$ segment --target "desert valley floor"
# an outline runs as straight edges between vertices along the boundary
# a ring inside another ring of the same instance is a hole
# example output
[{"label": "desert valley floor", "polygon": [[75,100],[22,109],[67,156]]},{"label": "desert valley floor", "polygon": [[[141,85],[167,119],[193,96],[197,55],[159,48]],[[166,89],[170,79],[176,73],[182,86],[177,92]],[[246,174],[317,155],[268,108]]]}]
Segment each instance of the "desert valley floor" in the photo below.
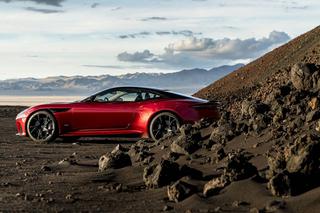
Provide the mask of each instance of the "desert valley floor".
[{"label": "desert valley floor", "polygon": [[[219,172],[219,164],[207,163],[206,155],[202,156],[201,151],[194,155],[192,160],[182,157],[178,159],[179,164],[186,164],[194,168],[201,169],[204,178],[200,181],[186,178],[187,182],[194,183],[199,187],[198,192],[177,203],[168,200],[167,187],[152,189],[147,189],[142,177],[143,170],[147,165],[138,164],[120,169],[112,169],[105,172],[98,172],[98,161],[100,156],[112,150],[118,143],[129,148],[134,142],[120,140],[90,139],[68,142],[59,141],[48,144],[38,144],[26,139],[15,136],[14,116],[22,107],[0,107],[0,212],[15,211],[39,211],[62,212],[68,211],[87,212],[101,211],[106,212],[157,212],[161,211],[184,212],[238,212],[277,212],[315,212],[314,210],[320,208],[320,186],[298,196],[280,198],[273,196],[267,188],[267,184],[261,182],[255,177],[233,182],[216,195],[206,198],[202,194],[202,188],[204,184]],[[266,159],[264,155],[273,143],[268,140],[269,133],[257,139],[239,137],[234,141],[230,141],[225,148],[226,152],[236,149],[245,149],[253,154],[251,161],[261,172],[266,168]],[[161,148],[153,151],[158,153],[160,157],[165,151]]]}]

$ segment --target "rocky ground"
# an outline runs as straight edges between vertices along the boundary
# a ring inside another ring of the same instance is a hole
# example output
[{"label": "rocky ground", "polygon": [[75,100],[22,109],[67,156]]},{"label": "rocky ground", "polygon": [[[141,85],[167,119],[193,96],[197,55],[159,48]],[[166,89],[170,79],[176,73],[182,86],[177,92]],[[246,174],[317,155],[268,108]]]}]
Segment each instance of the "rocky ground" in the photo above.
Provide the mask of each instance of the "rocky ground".
[{"label": "rocky ground", "polygon": [[230,107],[224,107],[220,121],[209,123],[205,120],[193,125],[184,125],[177,134],[168,135],[159,142],[88,138],[66,143],[59,141],[48,144],[38,144],[26,139],[15,136],[14,116],[22,107],[0,107],[0,211],[18,210],[35,211],[94,211],[117,212],[157,212],[161,211],[184,212],[316,212],[320,205],[320,134],[319,77],[320,67],[314,64],[296,64],[285,73],[279,73],[270,77],[267,82],[254,90],[244,99]]}]

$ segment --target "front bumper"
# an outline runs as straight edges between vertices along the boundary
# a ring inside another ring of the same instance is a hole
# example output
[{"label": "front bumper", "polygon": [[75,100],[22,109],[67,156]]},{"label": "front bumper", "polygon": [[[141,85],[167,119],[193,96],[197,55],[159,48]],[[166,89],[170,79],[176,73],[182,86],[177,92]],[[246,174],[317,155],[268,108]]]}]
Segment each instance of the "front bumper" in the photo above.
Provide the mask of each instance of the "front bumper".
[{"label": "front bumper", "polygon": [[16,118],[16,123],[17,133],[16,135],[20,136],[24,136],[28,135],[26,133],[26,128],[25,130],[26,124],[25,126],[26,118],[18,118],[17,120]]}]

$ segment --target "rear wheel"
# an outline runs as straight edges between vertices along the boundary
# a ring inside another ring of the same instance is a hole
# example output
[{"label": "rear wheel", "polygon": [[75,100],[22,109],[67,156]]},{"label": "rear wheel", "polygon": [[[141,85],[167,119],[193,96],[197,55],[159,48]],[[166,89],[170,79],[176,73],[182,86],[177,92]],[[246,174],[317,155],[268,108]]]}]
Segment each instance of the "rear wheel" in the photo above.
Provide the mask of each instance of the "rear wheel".
[{"label": "rear wheel", "polygon": [[151,138],[156,141],[160,139],[166,134],[170,132],[176,132],[180,126],[180,123],[178,117],[173,114],[169,112],[162,112],[155,116],[150,123],[149,129],[149,133]]},{"label": "rear wheel", "polygon": [[28,135],[33,141],[40,142],[47,142],[54,141],[56,138],[58,134],[58,128],[57,123],[53,115],[50,113],[46,111],[39,111],[35,113],[29,118],[29,119],[27,123],[27,129]]}]

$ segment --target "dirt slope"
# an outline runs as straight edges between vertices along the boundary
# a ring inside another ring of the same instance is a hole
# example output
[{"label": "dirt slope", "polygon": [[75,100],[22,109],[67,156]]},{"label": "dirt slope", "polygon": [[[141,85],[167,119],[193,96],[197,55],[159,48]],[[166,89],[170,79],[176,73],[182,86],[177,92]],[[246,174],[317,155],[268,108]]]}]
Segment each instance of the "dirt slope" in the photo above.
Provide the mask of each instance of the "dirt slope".
[{"label": "dirt slope", "polygon": [[292,65],[298,62],[312,63],[319,64],[320,62],[320,25],[314,29],[296,38],[284,45],[268,53],[254,61],[219,80],[197,92],[194,96],[210,99],[210,100],[217,99],[224,100],[244,97],[249,93],[251,89],[266,81],[267,78],[275,74],[276,72],[290,69]]}]

